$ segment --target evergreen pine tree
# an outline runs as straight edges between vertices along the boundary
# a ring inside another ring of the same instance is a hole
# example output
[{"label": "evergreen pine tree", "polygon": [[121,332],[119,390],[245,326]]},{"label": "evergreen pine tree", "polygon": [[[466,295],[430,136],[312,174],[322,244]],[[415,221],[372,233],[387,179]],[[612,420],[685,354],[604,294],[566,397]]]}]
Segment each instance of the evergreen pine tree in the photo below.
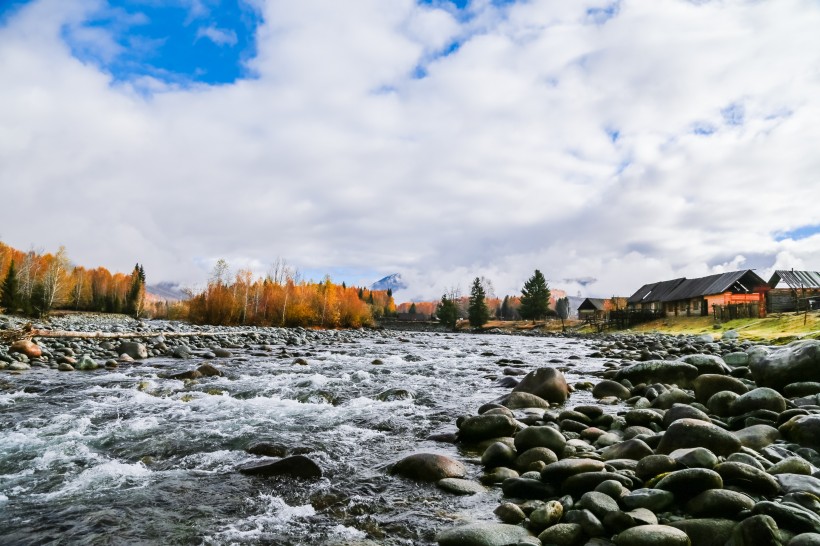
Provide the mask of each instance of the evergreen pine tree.
[{"label": "evergreen pine tree", "polygon": [[0,294],[0,307],[4,308],[7,313],[13,313],[17,311],[20,303],[18,294],[19,284],[14,259],[10,263]]},{"label": "evergreen pine tree", "polygon": [[409,309],[409,314],[414,315],[418,314],[417,313],[417,309],[415,303],[411,303],[411,305]]},{"label": "evergreen pine tree", "polygon": [[125,311],[137,319],[143,310],[145,293],[145,275],[144,270],[140,264],[136,264],[131,276],[131,280],[129,290],[126,296],[125,305]]},{"label": "evergreen pine tree", "polygon": [[510,318],[509,300],[509,296],[505,296],[501,305],[500,313],[502,320],[506,320]]},{"label": "evergreen pine tree", "polygon": [[522,318],[535,321],[546,317],[549,306],[550,291],[545,278],[541,272],[536,269],[532,277],[526,281],[522,289],[521,306],[520,304],[519,312]]},{"label": "evergreen pine tree", "polygon": [[436,314],[440,322],[444,325],[454,330],[456,326],[458,318],[458,309],[455,301],[443,295],[441,301],[437,307]]},{"label": "evergreen pine tree", "polygon": [[471,289],[471,294],[469,299],[468,314],[470,325],[475,328],[483,326],[489,319],[490,313],[486,301],[486,293],[481,283],[480,278],[476,277]]}]

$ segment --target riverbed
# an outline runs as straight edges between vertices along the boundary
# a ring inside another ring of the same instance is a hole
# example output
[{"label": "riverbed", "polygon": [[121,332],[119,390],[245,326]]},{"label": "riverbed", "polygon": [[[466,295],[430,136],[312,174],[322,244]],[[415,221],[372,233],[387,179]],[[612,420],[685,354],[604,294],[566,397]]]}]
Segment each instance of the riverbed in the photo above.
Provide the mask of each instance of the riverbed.
[{"label": "riverbed", "polygon": [[[455,420],[511,390],[495,383],[506,374],[550,365],[563,370],[570,384],[591,379],[602,370],[603,359],[587,357],[593,351],[586,340],[556,337],[362,331],[317,333],[301,344],[246,345],[232,349],[231,357],[208,360],[225,375],[180,381],[166,376],[197,367],[203,360],[156,357],[93,371],[60,372],[44,368],[0,374],[0,544],[357,544],[416,545],[433,544],[436,532],[462,522],[490,520],[502,494],[497,487],[473,496],[459,496],[388,474],[389,464],[418,451],[446,454],[467,464],[471,479],[480,475],[479,453],[466,451],[454,444],[429,440],[430,435],[455,432]],[[260,458],[245,451],[257,441],[279,445],[286,454],[305,454],[322,466],[323,478],[315,480],[245,476],[235,469]],[[568,407],[593,401],[588,391],[578,390],[567,403]]]}]

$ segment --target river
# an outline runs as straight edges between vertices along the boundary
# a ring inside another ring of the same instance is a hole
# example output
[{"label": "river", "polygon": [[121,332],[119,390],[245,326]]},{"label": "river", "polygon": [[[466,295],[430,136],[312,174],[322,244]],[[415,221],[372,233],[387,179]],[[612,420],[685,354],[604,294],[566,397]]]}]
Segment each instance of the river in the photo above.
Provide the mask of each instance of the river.
[{"label": "river", "polygon": [[[502,494],[498,488],[468,497],[453,496],[429,484],[414,483],[387,473],[387,465],[410,453],[422,451],[446,454],[466,462],[472,479],[480,475],[479,455],[454,445],[425,439],[433,433],[453,432],[458,415],[474,414],[479,406],[510,391],[493,384],[503,374],[499,359],[519,359],[517,367],[528,371],[548,364],[564,369],[569,383],[591,379],[603,361],[586,357],[592,350],[585,340],[551,337],[385,332],[350,335],[331,331],[302,346],[266,347],[267,356],[251,346],[235,351],[233,357],[210,361],[226,375],[187,381],[163,378],[169,373],[192,369],[199,361],[153,358],[110,370],[69,373],[40,368],[18,373],[0,372],[0,541],[4,544],[202,544],[351,545],[355,544],[432,545],[437,531],[463,521],[490,520]],[[313,481],[247,476],[235,471],[238,466],[259,459],[244,450],[258,440],[283,445],[289,453],[305,453],[323,467],[324,477]],[[566,405],[591,403],[588,391],[577,391]],[[293,363],[299,356],[307,365]]]}]

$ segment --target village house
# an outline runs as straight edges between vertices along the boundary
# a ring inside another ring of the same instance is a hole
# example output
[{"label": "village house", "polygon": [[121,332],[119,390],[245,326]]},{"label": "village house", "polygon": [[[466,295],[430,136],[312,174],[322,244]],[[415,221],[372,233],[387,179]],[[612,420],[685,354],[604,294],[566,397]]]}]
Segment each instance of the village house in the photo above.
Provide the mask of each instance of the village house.
[{"label": "village house", "polygon": [[645,285],[628,299],[628,308],[634,310],[648,310],[659,311],[668,316],[706,316],[718,309],[737,306],[745,306],[747,311],[755,316],[765,316],[765,294],[768,290],[767,283],[752,270],[741,270],[691,279],[682,278]]},{"label": "village house", "polygon": [[818,308],[820,304],[820,272],[812,271],[776,270],[768,282],[769,291],[767,293],[767,312],[772,313],[779,313]]}]

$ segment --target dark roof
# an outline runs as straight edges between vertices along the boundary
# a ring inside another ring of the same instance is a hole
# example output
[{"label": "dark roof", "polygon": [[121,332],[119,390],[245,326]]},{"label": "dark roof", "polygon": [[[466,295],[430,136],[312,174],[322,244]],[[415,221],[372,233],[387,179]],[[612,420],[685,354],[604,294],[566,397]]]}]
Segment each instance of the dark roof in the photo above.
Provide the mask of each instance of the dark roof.
[{"label": "dark roof", "polygon": [[668,293],[661,300],[665,302],[683,300],[723,293],[729,291],[740,293],[750,293],[757,287],[766,284],[764,280],[751,270],[742,270],[692,279],[686,279],[672,291]]},{"label": "dark roof", "polygon": [[792,289],[797,290],[802,288],[811,289],[820,288],[820,273],[812,271],[777,270],[770,279],[768,284],[771,288],[775,288],[779,284],[781,280],[787,284]]},{"label": "dark roof", "polygon": [[685,280],[684,278],[680,278],[671,280],[647,284],[643,286],[626,301],[631,304],[655,302],[660,302],[665,295],[675,289],[679,284]]},{"label": "dark roof", "polygon": [[578,310],[604,310],[605,302],[606,300],[602,298],[585,298],[581,304],[579,305]]}]

